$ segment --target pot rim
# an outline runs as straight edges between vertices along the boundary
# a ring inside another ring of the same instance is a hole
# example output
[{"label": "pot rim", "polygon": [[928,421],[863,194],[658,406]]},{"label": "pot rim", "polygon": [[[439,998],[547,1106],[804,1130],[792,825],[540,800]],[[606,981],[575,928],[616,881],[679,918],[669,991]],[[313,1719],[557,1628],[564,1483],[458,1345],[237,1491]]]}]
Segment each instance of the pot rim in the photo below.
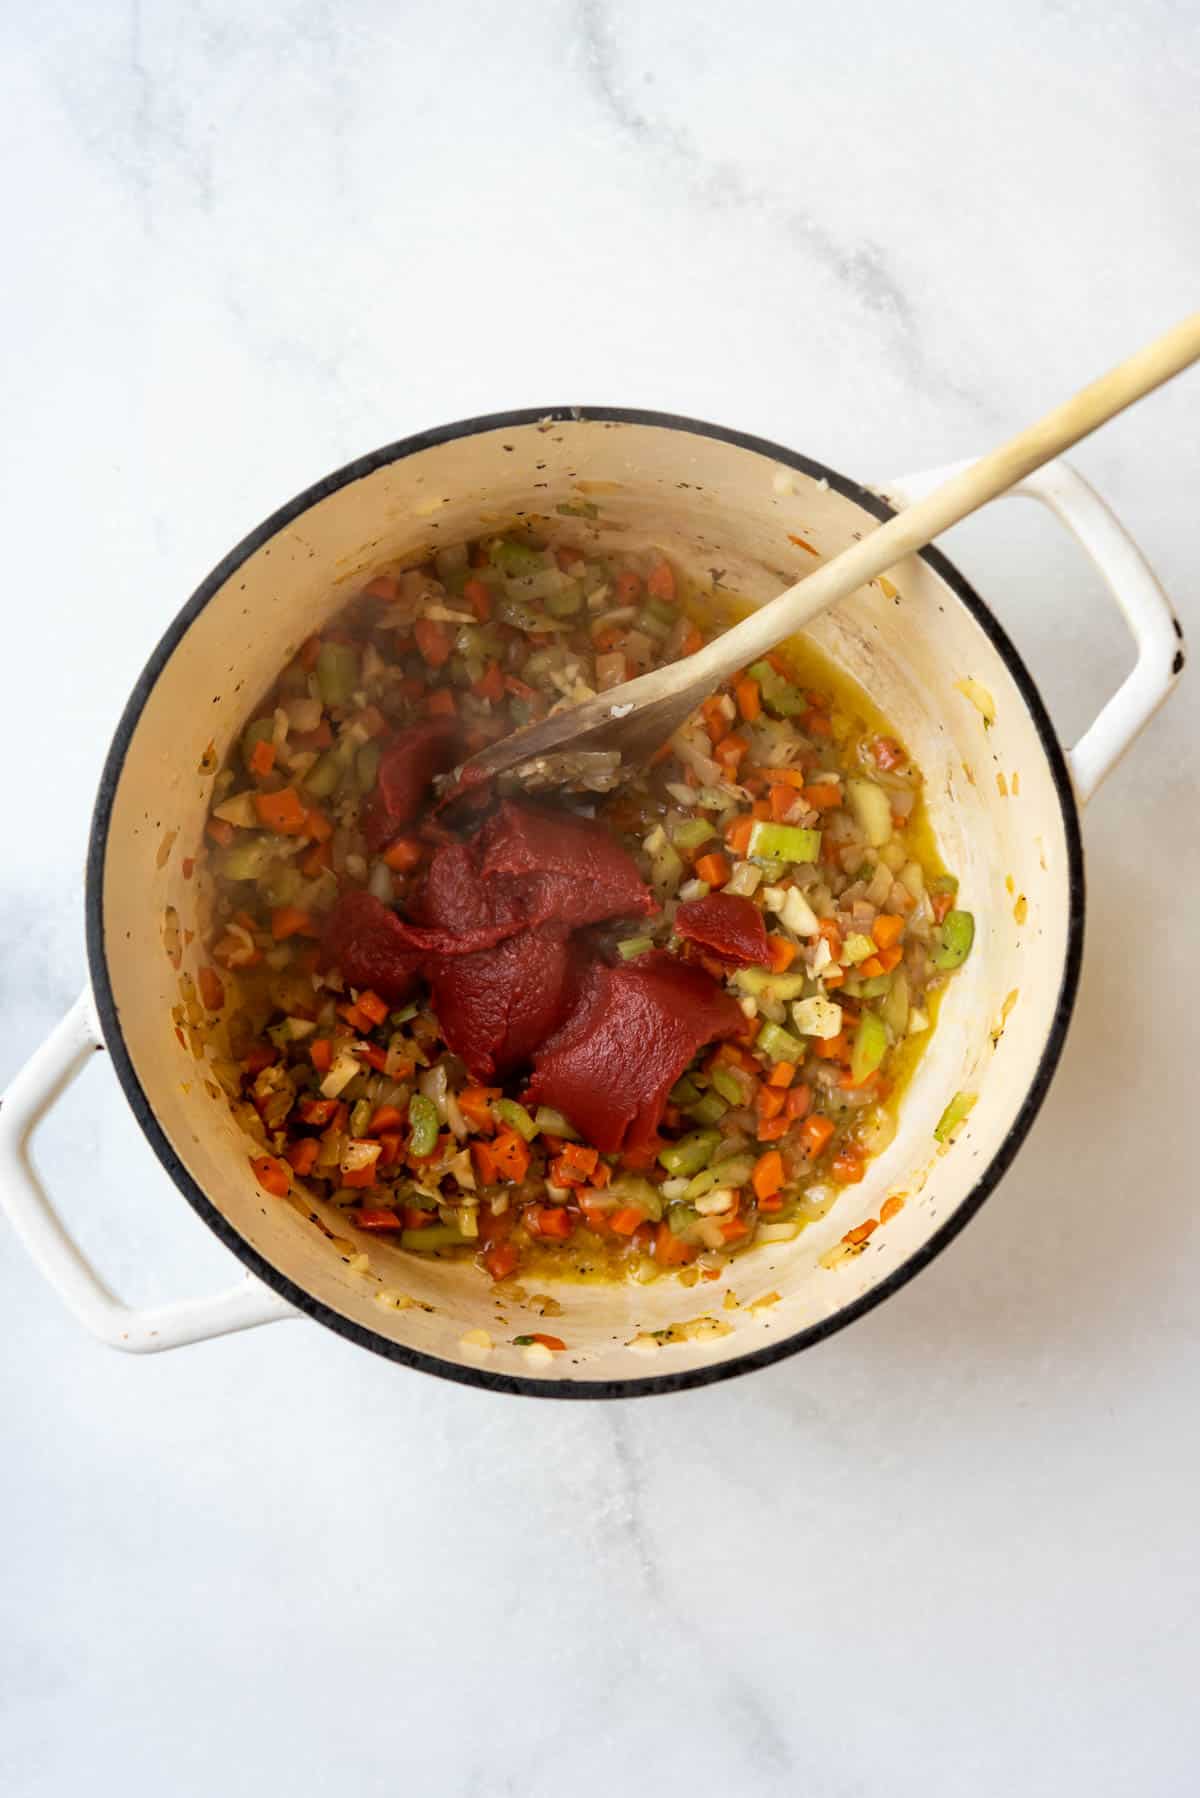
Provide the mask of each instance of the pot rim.
[{"label": "pot rim", "polygon": [[875,1287],[846,1306],[774,1343],[707,1367],[605,1381],[542,1380],[466,1366],[407,1347],[343,1316],[282,1273],[241,1237],[189,1173],[152,1109],[126,1046],[111,983],[105,945],[103,878],[113,806],[128,749],[146,703],[168,660],[205,606],[244,562],[289,523],[331,494],[397,460],[461,438],[549,421],[635,424],[699,435],[762,455],[827,485],[883,522],[896,510],[863,485],[770,440],[700,420],[641,408],[562,406],[512,410],[457,421],[414,434],[359,457],[311,485],[266,518],[216,565],[170,623],[132,688],[105,759],[92,818],[85,880],[85,927],[89,972],[103,1037],[128,1104],[157,1157],[192,1208],[250,1272],[303,1313],[356,1344],[406,1366],[467,1386],[539,1398],[579,1400],[641,1397],[707,1386],[781,1361],[839,1332],[899,1291],[953,1241],[991,1194],[1028,1136],[1061,1057],[1081,975],[1086,890],[1079,814],[1065,756],[1037,687],[1011,640],[975,590],[939,550],[927,547],[918,554],[968,609],[1004,662],[1029,711],[1059,798],[1068,856],[1068,921],[1062,979],[1047,1037],[1026,1097],[1000,1145],[960,1205],[921,1246]]}]

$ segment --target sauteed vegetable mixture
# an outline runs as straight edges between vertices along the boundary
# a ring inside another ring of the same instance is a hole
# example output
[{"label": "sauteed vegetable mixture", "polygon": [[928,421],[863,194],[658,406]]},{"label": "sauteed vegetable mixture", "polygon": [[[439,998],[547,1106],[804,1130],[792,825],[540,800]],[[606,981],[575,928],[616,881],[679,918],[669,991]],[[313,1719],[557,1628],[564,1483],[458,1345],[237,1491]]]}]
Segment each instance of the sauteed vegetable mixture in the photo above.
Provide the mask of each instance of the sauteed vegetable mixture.
[{"label": "sauteed vegetable mixture", "polygon": [[525,1268],[647,1277],[696,1264],[707,1273],[754,1243],[793,1236],[855,1182],[894,1131],[892,1096],[930,1027],[937,991],[970,953],[975,924],[938,868],[920,806],[920,778],[902,746],[780,654],[750,666],[706,704],[630,784],[550,802],[487,793],[439,812],[434,779],[511,728],[700,647],[702,625],[681,574],[659,553],[598,556],[517,530],[441,551],[425,566],[373,579],[334,623],[305,642],[253,716],[219,781],[207,829],[216,921],[199,997],[223,1021],[260,1151],[251,1158],[261,1186],[276,1196],[302,1185],[345,1210],[347,1221],[418,1253],[476,1258],[496,1281]]}]

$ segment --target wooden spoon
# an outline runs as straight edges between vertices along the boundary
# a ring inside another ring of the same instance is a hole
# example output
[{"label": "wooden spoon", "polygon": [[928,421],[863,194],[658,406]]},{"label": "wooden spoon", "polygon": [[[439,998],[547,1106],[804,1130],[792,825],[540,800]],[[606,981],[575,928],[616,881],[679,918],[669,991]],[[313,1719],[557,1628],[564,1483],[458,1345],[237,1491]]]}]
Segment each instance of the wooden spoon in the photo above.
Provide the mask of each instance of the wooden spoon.
[{"label": "wooden spoon", "polygon": [[1200,359],[1200,313],[1195,313],[1039,420],[849,547],[694,653],[520,729],[474,756],[449,781],[454,797],[468,787],[506,773],[527,789],[571,784],[604,786],[618,783],[612,751],[631,773],[725,680],[799,631],[811,618],[888,569],[1064,451],[1134,402]]}]

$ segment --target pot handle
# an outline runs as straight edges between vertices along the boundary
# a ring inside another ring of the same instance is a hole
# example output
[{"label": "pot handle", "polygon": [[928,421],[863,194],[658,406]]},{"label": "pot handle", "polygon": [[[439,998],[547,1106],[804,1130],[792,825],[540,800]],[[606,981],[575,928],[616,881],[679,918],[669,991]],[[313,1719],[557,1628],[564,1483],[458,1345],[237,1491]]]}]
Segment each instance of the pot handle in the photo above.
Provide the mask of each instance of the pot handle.
[{"label": "pot handle", "polygon": [[[1067,756],[1078,801],[1087,803],[1173,688],[1184,665],[1183,632],[1166,594],[1138,547],[1105,502],[1068,462],[1058,459],[1033,472],[1003,495],[1034,498],[1054,513],[1092,561],[1121,609],[1135,642],[1138,657],[1132,670]],[[892,504],[904,506],[970,465],[968,461],[886,483],[877,490]]]},{"label": "pot handle", "polygon": [[81,1323],[109,1346],[136,1353],[158,1352],[300,1314],[250,1274],[222,1293],[141,1309],[128,1307],[108,1289],[56,1214],[30,1156],[30,1139],[42,1119],[103,1043],[89,989],[85,989],[76,1003],[13,1080],[0,1103],[0,1204],[42,1274]]}]

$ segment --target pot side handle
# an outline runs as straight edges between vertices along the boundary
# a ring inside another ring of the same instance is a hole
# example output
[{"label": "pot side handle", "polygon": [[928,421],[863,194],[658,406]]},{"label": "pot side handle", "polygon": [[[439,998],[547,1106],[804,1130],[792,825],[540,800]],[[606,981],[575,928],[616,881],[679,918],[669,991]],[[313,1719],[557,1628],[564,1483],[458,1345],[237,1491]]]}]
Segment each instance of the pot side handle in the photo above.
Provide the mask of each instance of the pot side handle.
[{"label": "pot side handle", "polygon": [[[1060,520],[1093,563],[1116,600],[1133,636],[1138,656],[1132,671],[1067,755],[1077,798],[1086,804],[1172,690],[1185,664],[1182,629],[1166,594],[1140,550],[1108,506],[1070,464],[1060,458],[1015,484],[1004,497],[1029,497],[1042,503]],[[971,464],[966,462],[883,483],[878,490],[893,505],[904,506]]]},{"label": "pot side handle", "polygon": [[41,1273],[80,1322],[109,1346],[135,1353],[153,1353],[300,1314],[249,1274],[232,1287],[211,1296],[140,1309],[130,1308],[111,1292],[60,1221],[31,1159],[30,1141],[40,1122],[103,1044],[89,989],[85,989],[76,1003],[11,1082],[0,1103],[0,1204]]}]

